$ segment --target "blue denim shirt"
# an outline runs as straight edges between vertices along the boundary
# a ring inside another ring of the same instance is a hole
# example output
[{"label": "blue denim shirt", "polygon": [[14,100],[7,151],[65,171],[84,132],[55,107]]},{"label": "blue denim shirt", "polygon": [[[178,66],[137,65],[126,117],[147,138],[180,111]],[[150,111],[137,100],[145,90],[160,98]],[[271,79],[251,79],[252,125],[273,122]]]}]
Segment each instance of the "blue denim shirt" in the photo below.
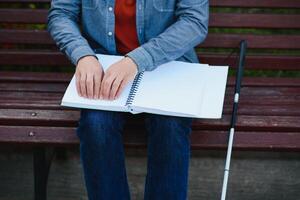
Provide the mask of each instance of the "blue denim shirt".
[{"label": "blue denim shirt", "polygon": [[[151,71],[161,64],[165,63],[172,60],[179,60],[189,62],[199,62],[194,47],[205,39],[208,30],[209,5],[208,0],[136,0],[136,27],[140,46],[127,54],[126,55],[132,58],[138,67],[138,72],[145,71]],[[114,7],[115,0],[52,0],[48,15],[48,30],[61,51],[64,52],[75,66],[80,58],[87,55],[93,55],[100,53],[115,55],[119,55],[116,49],[114,33],[115,24]]]}]

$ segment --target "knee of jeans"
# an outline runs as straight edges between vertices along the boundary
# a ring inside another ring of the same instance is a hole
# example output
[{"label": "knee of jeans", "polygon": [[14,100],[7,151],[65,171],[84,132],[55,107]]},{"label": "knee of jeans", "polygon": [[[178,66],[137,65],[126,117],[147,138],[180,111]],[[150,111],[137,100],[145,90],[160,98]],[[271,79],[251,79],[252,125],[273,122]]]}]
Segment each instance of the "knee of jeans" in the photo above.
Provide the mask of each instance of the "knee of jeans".
[{"label": "knee of jeans", "polygon": [[149,149],[148,155],[158,156],[156,155],[159,154],[161,159],[168,161],[173,158],[180,155],[189,155],[190,151],[190,138],[191,130],[192,118],[178,117],[174,116],[152,115],[146,118],[147,128],[149,132]]},{"label": "knee of jeans", "polygon": [[82,109],[80,115],[76,132],[77,135],[81,141],[90,142],[96,142],[100,143],[105,141],[109,136],[112,132],[118,130],[118,128],[121,129],[122,123],[121,119],[118,115],[118,114],[111,111],[94,110],[90,109]]}]

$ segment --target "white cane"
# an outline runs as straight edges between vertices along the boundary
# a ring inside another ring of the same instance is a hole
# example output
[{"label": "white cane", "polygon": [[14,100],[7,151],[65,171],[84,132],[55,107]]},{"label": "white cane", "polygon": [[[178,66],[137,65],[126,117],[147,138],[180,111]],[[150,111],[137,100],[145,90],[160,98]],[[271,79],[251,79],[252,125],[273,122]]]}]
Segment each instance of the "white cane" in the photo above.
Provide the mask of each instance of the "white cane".
[{"label": "white cane", "polygon": [[243,74],[243,71],[245,59],[247,45],[246,41],[242,40],[240,43],[240,47],[239,62],[237,71],[236,75],[235,90],[234,100],[230,129],[229,134],[229,138],[227,152],[226,161],[225,165],[223,183],[221,196],[221,200],[225,200],[226,196],[228,181],[230,166],[231,158],[233,143],[235,128],[235,126],[237,118],[237,114],[238,104],[240,92],[241,82]]}]

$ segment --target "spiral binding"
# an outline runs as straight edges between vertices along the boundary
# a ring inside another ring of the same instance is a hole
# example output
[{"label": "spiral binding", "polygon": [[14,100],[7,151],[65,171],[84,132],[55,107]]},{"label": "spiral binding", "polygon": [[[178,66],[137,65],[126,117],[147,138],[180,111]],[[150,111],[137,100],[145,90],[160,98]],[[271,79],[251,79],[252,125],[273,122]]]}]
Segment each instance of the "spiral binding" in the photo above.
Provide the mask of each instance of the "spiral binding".
[{"label": "spiral binding", "polygon": [[139,84],[141,80],[144,73],[145,72],[142,72],[138,74],[133,81],[132,87],[131,88],[126,102],[126,106],[130,106],[133,102],[135,96],[137,92]]}]

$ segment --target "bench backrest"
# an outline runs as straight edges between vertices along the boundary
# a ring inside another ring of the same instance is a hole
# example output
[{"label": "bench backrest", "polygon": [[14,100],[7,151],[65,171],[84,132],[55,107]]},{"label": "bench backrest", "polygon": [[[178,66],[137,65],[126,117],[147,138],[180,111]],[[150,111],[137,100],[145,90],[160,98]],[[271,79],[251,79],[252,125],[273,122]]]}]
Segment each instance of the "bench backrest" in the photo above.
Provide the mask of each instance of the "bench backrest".
[{"label": "bench backrest", "polygon": [[[210,0],[210,29],[209,34],[205,42],[197,47],[201,62],[218,65],[227,64],[231,66],[235,66],[236,54],[228,58],[227,56],[238,44],[241,39],[247,40],[249,49],[246,64],[246,69],[250,70],[254,69],[269,70],[300,70],[300,0],[253,0],[249,1],[241,0]],[[46,30],[46,24],[47,11],[51,0],[0,0],[0,68],[6,70],[11,68],[6,66],[12,66],[16,69],[25,66],[36,66],[36,68],[45,69],[45,66],[54,71],[61,71],[67,69],[72,69],[70,63],[63,54],[59,52]]]}]

